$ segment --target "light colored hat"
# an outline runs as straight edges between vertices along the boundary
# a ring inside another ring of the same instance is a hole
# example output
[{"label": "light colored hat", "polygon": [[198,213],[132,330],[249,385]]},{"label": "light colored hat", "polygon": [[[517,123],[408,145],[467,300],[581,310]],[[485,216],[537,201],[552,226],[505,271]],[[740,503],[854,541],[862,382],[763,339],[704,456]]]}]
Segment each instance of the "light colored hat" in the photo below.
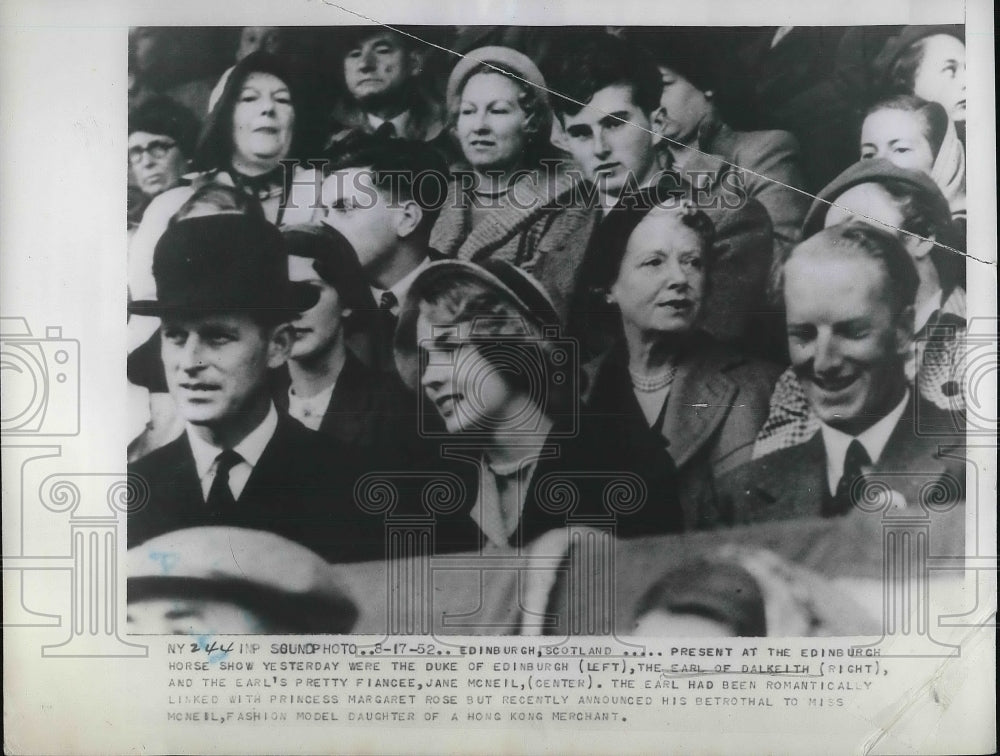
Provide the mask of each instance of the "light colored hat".
[{"label": "light colored hat", "polygon": [[541,283],[520,268],[500,260],[488,260],[478,263],[461,260],[440,260],[429,265],[420,273],[411,286],[401,310],[395,337],[395,359],[398,371],[405,384],[413,390],[419,390],[419,372],[418,345],[416,341],[416,326],[421,298],[430,284],[442,278],[449,279],[461,273],[470,274],[480,282],[503,295],[524,317],[526,322],[537,328],[543,336],[548,332],[558,333],[561,321],[550,296]]},{"label": "light colored hat", "polygon": [[532,60],[522,53],[511,48],[500,46],[486,46],[467,53],[451,72],[447,85],[446,98],[449,113],[457,112],[465,84],[476,69],[485,64],[495,67],[500,72],[510,75],[535,88],[541,99],[548,105],[549,101],[545,79],[539,69]]},{"label": "light colored hat", "polygon": [[310,633],[347,633],[354,627],[358,610],[337,568],[306,547],[270,532],[230,527],[198,527],[172,531],[127,550],[128,600],[132,602],[150,598],[210,598],[240,605],[265,618],[273,618],[279,625]]}]

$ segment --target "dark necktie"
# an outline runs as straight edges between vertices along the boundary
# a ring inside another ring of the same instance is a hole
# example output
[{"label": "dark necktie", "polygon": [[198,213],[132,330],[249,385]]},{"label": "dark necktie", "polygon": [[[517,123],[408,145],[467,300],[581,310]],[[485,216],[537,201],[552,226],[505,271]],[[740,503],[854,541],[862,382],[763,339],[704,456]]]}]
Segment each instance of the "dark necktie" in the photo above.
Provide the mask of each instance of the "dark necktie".
[{"label": "dark necktie", "polygon": [[397,138],[397,131],[395,125],[389,121],[385,121],[377,127],[374,133],[377,137],[385,139]]},{"label": "dark necktie", "polygon": [[231,513],[236,506],[236,501],[229,485],[229,476],[233,467],[244,460],[235,450],[228,449],[221,452],[216,459],[217,464],[214,478],[208,494],[206,503],[211,514],[217,515]]},{"label": "dark necktie", "polygon": [[834,495],[822,513],[825,518],[847,514],[854,507],[851,493],[857,479],[863,475],[863,468],[871,465],[871,459],[860,441],[853,439],[848,447],[845,457],[843,472]]},{"label": "dark necktie", "polygon": [[398,304],[398,300],[395,294],[389,290],[382,293],[380,300],[380,310],[392,314],[392,309]]},{"label": "dark necktie", "polygon": [[379,358],[384,370],[394,370],[394,360],[393,347],[395,331],[398,319],[392,310],[398,303],[398,298],[390,291],[384,291],[380,297],[378,311],[378,324]]}]

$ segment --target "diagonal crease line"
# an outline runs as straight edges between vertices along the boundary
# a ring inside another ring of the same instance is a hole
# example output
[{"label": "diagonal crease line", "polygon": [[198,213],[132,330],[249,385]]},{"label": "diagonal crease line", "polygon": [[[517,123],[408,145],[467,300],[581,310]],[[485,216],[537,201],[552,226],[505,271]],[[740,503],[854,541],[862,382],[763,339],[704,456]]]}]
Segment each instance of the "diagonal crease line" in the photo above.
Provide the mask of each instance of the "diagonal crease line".
[{"label": "diagonal crease line", "polygon": [[[965,251],[944,244],[936,240],[879,221],[849,208],[844,207],[802,189],[765,175],[698,149],[671,139],[633,122],[594,108],[603,115],[631,126],[672,144],[712,158],[726,165],[780,186],[832,207],[836,207],[880,226],[891,228],[896,231],[921,241],[930,242],[941,248],[981,263],[996,266],[997,261],[976,257]],[[322,0],[325,4],[419,42],[424,45],[463,59],[468,56],[420,37],[329,0]],[[541,86],[491,63],[482,60],[482,64],[522,83],[583,107],[587,107],[587,103],[581,102],[550,88]]]}]

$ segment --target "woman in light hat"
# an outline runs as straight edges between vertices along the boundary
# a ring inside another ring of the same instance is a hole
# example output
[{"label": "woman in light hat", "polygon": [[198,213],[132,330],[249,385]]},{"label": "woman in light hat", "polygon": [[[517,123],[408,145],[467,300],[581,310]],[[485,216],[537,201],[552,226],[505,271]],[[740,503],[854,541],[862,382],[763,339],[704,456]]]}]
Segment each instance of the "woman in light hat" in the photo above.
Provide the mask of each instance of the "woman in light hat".
[{"label": "woman in light hat", "polygon": [[466,169],[458,172],[450,185],[448,198],[432,233],[430,245],[448,257],[477,261],[498,258],[533,273],[551,294],[560,313],[565,314],[578,267],[599,216],[591,208],[575,207],[568,201],[574,182],[557,165],[550,143],[552,115],[546,83],[536,64],[522,53],[509,48],[496,46],[479,48],[467,54],[454,68],[447,84],[448,121],[465,157]]},{"label": "woman in light hat", "polygon": [[458,507],[436,517],[436,551],[503,549],[522,546],[547,531],[577,521],[613,523],[618,535],[641,535],[677,531],[681,526],[671,464],[660,468],[657,474],[643,479],[637,472],[645,461],[607,443],[611,418],[596,418],[579,412],[577,363],[574,342],[560,338],[560,322],[549,296],[535,280],[509,263],[493,260],[478,264],[462,261],[442,261],[431,264],[413,283],[396,333],[396,361],[402,378],[415,390],[423,393],[445,424],[448,447],[461,458],[459,474],[466,480],[467,495]]}]

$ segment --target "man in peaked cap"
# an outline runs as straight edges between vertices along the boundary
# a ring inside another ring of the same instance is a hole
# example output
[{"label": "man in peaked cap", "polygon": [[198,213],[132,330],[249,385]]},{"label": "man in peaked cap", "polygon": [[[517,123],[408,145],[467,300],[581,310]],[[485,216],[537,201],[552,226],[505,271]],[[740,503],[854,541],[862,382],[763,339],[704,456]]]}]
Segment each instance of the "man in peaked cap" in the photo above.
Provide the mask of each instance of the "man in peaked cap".
[{"label": "man in peaked cap", "polygon": [[265,222],[244,216],[219,215],[182,220],[168,228],[155,249],[153,271],[159,299],[132,302],[131,312],[161,317],[162,355],[168,389],[185,424],[185,434],[128,468],[134,497],[127,522],[130,548],[160,534],[182,528],[211,525],[271,531],[307,546],[331,561],[377,558],[383,554],[381,525],[353,506],[352,485],[360,469],[345,448],[290,419],[279,417],[270,397],[269,371],[286,363],[293,339],[288,321],[314,305],[318,295],[311,287],[289,283],[283,239],[278,229]]}]

